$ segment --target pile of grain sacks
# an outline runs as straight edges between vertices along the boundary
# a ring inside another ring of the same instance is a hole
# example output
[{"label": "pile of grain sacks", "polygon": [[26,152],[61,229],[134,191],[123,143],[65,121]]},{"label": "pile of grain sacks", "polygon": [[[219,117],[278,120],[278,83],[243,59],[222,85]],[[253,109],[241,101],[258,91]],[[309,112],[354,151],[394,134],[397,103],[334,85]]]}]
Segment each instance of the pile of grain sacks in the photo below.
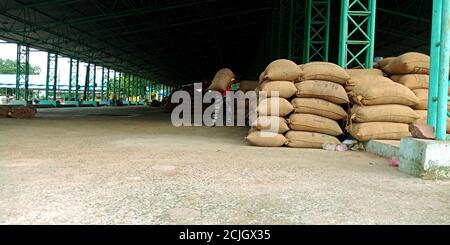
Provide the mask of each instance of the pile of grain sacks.
[{"label": "pile of grain sacks", "polygon": [[35,107],[33,106],[16,106],[12,107],[6,106],[0,106],[0,118],[5,118],[7,117],[19,119],[25,119],[34,118],[36,115],[37,111]]},{"label": "pile of grain sacks", "polygon": [[[415,123],[426,124],[428,113],[428,107],[429,85],[430,79],[429,75],[430,71],[430,57],[424,54],[416,53],[407,53],[398,57],[390,58],[381,68],[388,74],[392,80],[407,87],[412,90],[419,100],[417,104],[412,107],[420,117]],[[447,132],[450,133],[450,120],[447,116]]]},{"label": "pile of grain sacks", "polygon": [[[418,104],[418,99],[414,93],[408,88],[400,84],[394,82],[390,79],[378,74],[368,74],[366,75],[360,74],[352,77],[354,83],[353,87],[346,89],[350,90],[349,95],[352,100],[353,104],[349,112],[349,122],[346,131],[356,139],[363,142],[376,139],[396,140],[412,135],[409,131],[409,125],[416,121],[421,117],[410,107]],[[356,71],[350,71],[351,74]]]},{"label": "pile of grain sacks", "polygon": [[257,108],[256,107],[257,117],[255,121],[250,122],[252,127],[249,132],[247,139],[252,145],[267,147],[282,147],[288,142],[284,135],[289,129],[286,118],[295,109],[288,100],[298,91],[294,84],[302,78],[302,71],[296,63],[288,60],[276,60],[267,66],[266,70],[261,75],[259,85],[256,89],[259,96]]},{"label": "pile of grain sacks", "polygon": [[297,91],[296,96],[291,102],[294,108],[294,112],[289,118],[288,122],[291,130],[285,135],[288,141],[287,146],[298,148],[321,148],[325,144],[335,144],[339,146],[340,142],[336,137],[344,134],[339,123],[348,117],[343,107],[349,103],[349,99],[343,86],[349,81],[350,77],[345,70],[335,64],[322,62],[313,62],[299,66],[303,72],[302,81],[296,84]]},{"label": "pile of grain sacks", "polygon": [[[297,148],[322,148],[323,144],[340,144],[340,141],[335,137],[344,134],[338,122],[347,118],[347,114],[342,106],[350,102],[343,86],[350,78],[346,71],[334,64],[322,62],[315,62],[299,66],[292,61],[284,60],[278,60],[270,63],[260,78],[260,83],[257,89],[260,96],[266,96],[269,98],[259,100],[257,111],[259,116],[253,124],[247,139],[252,145],[271,147],[287,146]],[[272,96],[276,92],[279,96]]]},{"label": "pile of grain sacks", "polygon": [[8,106],[4,106],[0,105],[0,118],[4,118],[8,117],[9,108]]}]

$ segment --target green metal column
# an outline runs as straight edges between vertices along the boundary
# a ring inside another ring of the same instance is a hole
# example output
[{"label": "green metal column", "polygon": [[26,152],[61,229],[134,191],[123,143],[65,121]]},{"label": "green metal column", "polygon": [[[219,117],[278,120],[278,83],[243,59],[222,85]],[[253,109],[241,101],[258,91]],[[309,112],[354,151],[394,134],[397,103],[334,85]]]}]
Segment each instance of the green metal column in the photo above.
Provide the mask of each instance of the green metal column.
[{"label": "green metal column", "polygon": [[92,84],[92,101],[96,101],[96,85],[97,87],[96,80],[97,68],[96,64],[91,64],[90,74],[89,79],[89,84]]},{"label": "green metal column", "polygon": [[[74,97],[78,102],[78,95],[79,75],[79,60],[76,60],[71,58],[70,61],[70,66],[69,85],[69,100],[72,100]],[[73,93],[75,93],[75,97],[74,95]]]},{"label": "green metal column", "polygon": [[[47,59],[47,66],[46,87],[45,100],[51,100],[56,101],[57,97],[57,79],[58,59],[58,55],[55,53],[50,53],[49,51]],[[52,91],[52,95],[50,97],[50,90]]]},{"label": "green metal column", "polygon": [[[96,70],[96,66],[95,64],[91,64],[89,63],[86,68],[86,75],[84,91],[83,100],[86,101],[92,98],[92,101],[95,101],[96,98],[95,93]],[[92,97],[90,96],[91,92],[92,90],[93,95]],[[92,84],[92,88],[91,86]]]},{"label": "green metal column", "polygon": [[113,95],[117,100],[117,74],[115,70],[114,69],[113,78]]},{"label": "green metal column", "polygon": [[440,44],[442,20],[442,0],[434,0],[433,3],[432,21],[431,42],[431,48],[430,55],[431,53],[430,76],[429,92],[428,105],[428,125],[432,126],[436,129],[437,117],[437,109],[439,77],[439,65],[440,59],[438,58],[440,54]]},{"label": "green metal column", "polygon": [[106,84],[106,95],[104,99],[102,100],[107,101],[108,101],[110,97],[111,86],[110,79],[110,70],[108,67],[107,71]]},{"label": "green metal column", "polygon": [[121,91],[122,87],[121,83],[123,79],[123,73],[121,72],[119,72],[118,85],[118,100],[121,100],[122,93]]},{"label": "green metal column", "polygon": [[328,61],[329,53],[329,41],[330,19],[330,8],[331,0],[307,0],[306,18],[305,33],[306,31],[305,40],[305,47],[304,64],[312,61]]},{"label": "green metal column", "polygon": [[339,65],[345,68],[359,66],[366,68],[373,68],[375,36],[376,1],[377,0],[341,0],[341,21],[339,53]]},{"label": "green metal column", "polygon": [[131,73],[128,73],[128,79],[127,84],[128,82],[127,87],[127,100],[130,101],[131,89]]},{"label": "green metal column", "polygon": [[275,55],[272,52],[270,59],[279,58],[288,58],[298,63],[302,63],[303,49],[303,41],[304,37],[303,32],[304,12],[304,5],[303,1],[293,0],[281,0],[277,2],[274,1],[277,5],[274,10],[272,20],[272,30],[276,31],[269,36],[273,40],[266,43],[272,43],[272,49],[276,50]]},{"label": "green metal column", "polygon": [[101,101],[105,101],[105,84],[107,81],[107,77],[106,77],[107,75],[105,71],[105,69],[106,68],[102,67],[102,72],[101,89]]},{"label": "green metal column", "polygon": [[[436,140],[446,140],[446,124],[447,116],[450,116],[448,113],[448,104],[449,74],[450,52],[450,0],[442,0],[442,17],[440,39],[439,71],[438,94],[437,109],[436,132]],[[438,57],[433,57],[434,60]]]},{"label": "green metal column", "polygon": [[[28,103],[29,97],[29,87],[28,89],[29,83],[29,55],[30,49],[28,45],[22,45],[18,44],[17,46],[16,77],[16,82],[15,99],[18,100],[24,99],[26,103]],[[22,90],[23,88],[23,92],[22,94]]]}]

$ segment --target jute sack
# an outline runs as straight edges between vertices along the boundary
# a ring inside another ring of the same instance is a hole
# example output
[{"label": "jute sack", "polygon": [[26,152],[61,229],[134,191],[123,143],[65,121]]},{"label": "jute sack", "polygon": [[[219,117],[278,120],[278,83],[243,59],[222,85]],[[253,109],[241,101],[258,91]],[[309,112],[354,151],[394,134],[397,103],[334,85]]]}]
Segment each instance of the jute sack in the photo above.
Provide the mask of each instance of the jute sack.
[{"label": "jute sack", "polygon": [[351,108],[350,112],[350,116],[353,122],[359,123],[374,122],[388,122],[405,123],[409,124],[413,123],[419,119],[420,117],[414,110],[407,106],[399,105],[385,105],[363,106],[355,105]]},{"label": "jute sack", "polygon": [[337,65],[332,63],[324,62],[313,62],[306,64],[300,66],[303,72],[302,80],[321,80],[333,82],[343,85],[351,78],[344,69]]},{"label": "jute sack", "polygon": [[256,119],[256,121],[252,123],[252,127],[258,129],[256,130],[273,132],[282,134],[290,130],[286,122],[286,119],[282,117],[272,116],[261,116]]},{"label": "jute sack", "polygon": [[379,62],[376,64],[378,64],[378,68],[382,69],[382,71],[385,66],[386,66],[392,61],[396,59],[396,57],[387,57],[385,58]]},{"label": "jute sack", "polygon": [[419,100],[418,104],[417,104],[412,107],[416,110],[427,110],[428,108],[428,100],[429,90],[427,89],[415,89],[417,90],[413,90],[414,94],[418,97]]},{"label": "jute sack", "polygon": [[298,91],[296,95],[300,98],[318,98],[326,100],[336,104],[348,104],[349,100],[346,92],[343,86],[332,82],[317,80],[308,80],[295,85]]},{"label": "jute sack", "polygon": [[355,87],[356,86],[361,85],[366,83],[377,84],[381,86],[383,86],[380,84],[387,83],[393,83],[391,82],[393,81],[386,77],[377,75],[354,75],[350,79],[345,86],[345,90],[351,92]]},{"label": "jute sack", "polygon": [[246,138],[247,141],[251,144],[255,146],[268,147],[280,147],[286,144],[287,141],[285,137],[281,134],[270,132],[254,131],[256,132],[251,132]]},{"label": "jute sack", "polygon": [[337,122],[330,119],[315,115],[309,114],[292,114],[288,120],[289,127],[293,130],[298,131],[303,131],[321,133],[334,136],[338,136],[343,134],[342,130]]},{"label": "jute sack", "polygon": [[419,89],[428,89],[429,87],[429,75],[415,74],[409,74],[405,75],[395,75],[391,76],[392,80],[401,84],[407,87],[412,90]]},{"label": "jute sack", "polygon": [[227,68],[223,68],[218,71],[213,79],[211,84],[208,89],[209,90],[223,92],[227,90],[235,76],[234,74],[231,70]]},{"label": "jute sack", "polygon": [[4,118],[8,117],[9,107],[7,106],[1,106],[0,104],[0,118]]},{"label": "jute sack", "polygon": [[350,133],[354,138],[362,142],[373,140],[399,140],[404,137],[410,137],[411,135],[408,124],[399,123],[383,122],[370,122],[368,123],[352,124],[346,127],[346,131]]},{"label": "jute sack", "polygon": [[[428,112],[427,110],[416,110],[416,112],[419,116],[420,114],[420,119],[419,119],[413,123],[417,124],[427,124]],[[450,134],[450,117],[447,117],[447,128],[446,132]]]},{"label": "jute sack", "polygon": [[389,62],[383,69],[386,73],[391,75],[398,74],[429,74],[430,66],[430,56],[423,54],[414,52],[410,52],[402,55]]},{"label": "jute sack", "polygon": [[34,118],[37,112],[36,108],[33,106],[17,106],[19,107],[14,107],[8,112],[8,116],[12,118],[21,119],[27,119]]},{"label": "jute sack", "polygon": [[380,84],[372,83],[363,83],[356,86],[349,94],[355,103],[361,105],[373,105],[396,104],[411,106],[416,105],[419,101],[415,94],[411,90],[404,86],[394,82],[389,83],[384,83]]},{"label": "jute sack", "polygon": [[252,81],[244,80],[240,82],[239,89],[241,91],[246,92],[255,90],[258,86],[258,81]]},{"label": "jute sack", "polygon": [[267,97],[274,97],[289,98],[295,95],[297,91],[297,89],[293,82],[286,81],[269,81],[262,83],[260,86],[260,93],[263,92],[265,93]]},{"label": "jute sack", "polygon": [[259,83],[262,83],[264,81],[265,71],[264,71],[260,74],[259,78],[258,82],[259,80]]},{"label": "jute sack", "polygon": [[354,76],[384,76],[384,74],[382,70],[378,69],[347,69],[345,70],[350,77],[350,78]]},{"label": "jute sack", "polygon": [[284,59],[274,61],[268,65],[265,71],[263,79],[265,81],[300,81],[300,80],[302,76],[302,71],[298,65],[292,61]]},{"label": "jute sack", "polygon": [[339,145],[341,142],[335,137],[323,134],[317,133],[308,132],[294,131],[288,131],[290,132],[286,133],[287,145],[288,147],[297,148],[316,148],[321,149],[323,144],[334,144]]},{"label": "jute sack", "polygon": [[257,112],[258,112],[260,116],[277,116],[282,117],[286,116],[291,113],[294,109],[292,105],[286,99],[282,98],[278,98],[274,97],[275,98],[267,98],[260,101],[259,100],[259,104],[257,108]]},{"label": "jute sack", "polygon": [[334,120],[341,120],[347,118],[347,114],[345,110],[341,106],[322,99],[308,98],[294,98],[291,102],[294,108],[294,113],[305,114],[311,114],[320,116],[328,118]]}]

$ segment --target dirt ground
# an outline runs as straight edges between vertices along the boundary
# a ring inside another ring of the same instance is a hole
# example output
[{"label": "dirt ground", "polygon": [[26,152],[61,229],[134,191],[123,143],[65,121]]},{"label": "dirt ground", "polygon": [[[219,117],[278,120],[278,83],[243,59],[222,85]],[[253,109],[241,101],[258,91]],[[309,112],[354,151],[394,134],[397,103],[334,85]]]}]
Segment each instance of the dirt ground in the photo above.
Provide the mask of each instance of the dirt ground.
[{"label": "dirt ground", "polygon": [[248,146],[244,139],[247,128],[207,128],[203,127],[173,128],[170,123],[170,115],[162,113],[158,110],[142,106],[125,108],[91,108],[41,109],[36,119],[26,120],[0,119],[0,224],[450,224],[450,181],[426,181],[411,177],[390,166],[387,160],[363,152],[350,152],[338,153],[319,150],[306,150],[283,148],[269,149]]}]

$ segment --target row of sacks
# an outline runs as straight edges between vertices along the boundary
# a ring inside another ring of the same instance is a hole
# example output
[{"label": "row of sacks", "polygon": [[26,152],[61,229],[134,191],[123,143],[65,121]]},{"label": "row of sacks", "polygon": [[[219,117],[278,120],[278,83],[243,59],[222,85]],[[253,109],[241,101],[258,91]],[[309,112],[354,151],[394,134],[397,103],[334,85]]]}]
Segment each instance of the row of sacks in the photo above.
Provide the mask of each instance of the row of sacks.
[{"label": "row of sacks", "polygon": [[37,112],[36,108],[33,106],[16,106],[12,107],[6,106],[0,106],[0,118],[4,118],[9,117],[11,118],[22,119],[34,118]]},{"label": "row of sacks", "polygon": [[[426,124],[428,112],[428,102],[430,78],[429,74],[430,72],[430,57],[424,54],[412,52],[395,57],[390,57],[383,60],[376,66],[381,69],[382,69],[387,76],[394,81],[407,87],[412,90],[419,100],[418,104],[411,106],[419,116],[421,118],[414,124]],[[447,132],[450,133],[450,124],[447,122]],[[448,116],[446,120],[450,122],[450,118]],[[448,108],[450,111],[450,102]]]},{"label": "row of sacks", "polygon": [[271,63],[261,75],[257,92],[259,96],[263,95],[269,98],[260,100],[256,110],[258,115],[256,121],[252,123],[252,128],[249,132],[247,139],[252,145],[270,147],[285,146],[299,148],[321,148],[325,144],[341,144],[337,137],[344,133],[338,122],[344,122],[348,115],[343,107],[349,103],[349,99],[343,86],[350,78],[343,68],[331,63],[316,62],[299,66],[293,62],[285,60],[279,60]]},{"label": "row of sacks", "polygon": [[[354,69],[347,70],[351,78],[346,88],[355,104],[350,111],[350,122],[354,122],[347,127],[347,131],[358,140],[365,141],[373,139],[399,139],[403,137],[410,136],[409,127],[410,124],[425,124],[427,116],[429,87],[429,64],[430,60],[429,56],[418,53],[407,53],[398,57],[393,57],[385,59],[378,64],[375,69],[366,69],[362,70]],[[450,125],[448,125],[448,132],[450,132]]]},{"label": "row of sacks", "polygon": [[[348,114],[342,107],[338,110],[336,106],[342,105],[344,101],[349,104],[348,117],[346,131],[360,141],[366,141],[374,139],[398,139],[411,135],[409,131],[409,125],[425,120],[426,114],[428,91],[424,91],[429,82],[426,79],[427,74],[421,74],[427,72],[426,61],[418,62],[410,62],[413,58],[408,54],[396,59],[391,59],[394,63],[390,65],[391,77],[386,77],[386,71],[379,69],[344,70],[329,63],[317,62],[298,66],[301,71],[301,76],[294,64],[288,70],[296,70],[296,75],[282,74],[294,80],[289,82],[272,81],[266,71],[262,74],[257,91],[268,92],[273,91],[281,91],[281,95],[290,100],[280,103],[285,104],[290,102],[293,107],[294,114],[276,118],[268,118],[260,117],[260,122],[256,123],[256,128],[259,132],[252,130],[247,138],[252,144],[259,144],[266,145],[268,139],[264,139],[262,143],[258,143],[259,135],[267,130],[259,125],[262,121],[279,122],[281,126],[279,132],[270,132],[278,135],[268,138],[277,138],[275,145],[280,145],[284,136],[285,144],[289,145],[289,141],[295,131],[307,132],[319,138],[318,142],[323,142],[324,136],[332,137],[339,132],[329,121],[324,122],[323,118],[339,120],[339,114]],[[328,103],[328,108],[333,105],[332,114],[337,111],[335,118],[318,115],[317,111],[322,111],[317,100]],[[296,111],[298,107],[309,108],[305,111]],[[303,144],[300,147],[315,147]],[[325,92],[329,89],[335,91],[330,93]],[[346,90],[349,94],[351,102],[346,95]],[[317,125],[325,125],[325,130]],[[316,99],[315,103],[311,103],[311,99]],[[284,90],[291,91],[285,95]],[[344,86],[345,90],[338,86]],[[298,97],[294,99],[291,95]],[[259,106],[258,111],[262,111]]]}]

